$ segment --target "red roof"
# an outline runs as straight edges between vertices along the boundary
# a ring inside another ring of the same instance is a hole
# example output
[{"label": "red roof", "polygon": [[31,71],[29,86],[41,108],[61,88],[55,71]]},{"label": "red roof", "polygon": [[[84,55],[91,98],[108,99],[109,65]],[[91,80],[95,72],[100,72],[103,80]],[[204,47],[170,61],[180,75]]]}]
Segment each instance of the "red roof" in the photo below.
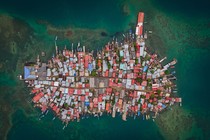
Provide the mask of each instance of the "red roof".
[{"label": "red roof", "polygon": [[85,95],[88,96],[89,96],[89,92],[85,92]]},{"label": "red roof", "polygon": [[146,103],[142,105],[143,110],[144,109],[148,106],[147,105]]},{"label": "red roof", "polygon": [[139,28],[138,32],[138,35],[142,35],[143,31],[143,26],[141,26],[137,28]]},{"label": "red roof", "polygon": [[109,111],[110,103],[106,103],[106,111]]},{"label": "red roof", "polygon": [[109,86],[113,86],[113,84],[112,80],[109,80]]},{"label": "red roof", "polygon": [[33,88],[32,93],[35,93],[39,91],[39,89],[34,89]]},{"label": "red roof", "polygon": [[68,111],[67,114],[70,115],[71,113],[72,112]]},{"label": "red roof", "polygon": [[136,68],[134,68],[134,73],[138,73],[140,70]]},{"label": "red roof", "polygon": [[33,97],[33,102],[38,102],[40,98],[44,95],[41,91],[40,93]]},{"label": "red roof", "polygon": [[81,94],[81,90],[79,88],[77,91],[78,96],[79,95]]},{"label": "red roof", "polygon": [[142,79],[145,79],[146,77],[146,73],[143,73]]},{"label": "red roof", "polygon": [[58,114],[60,110],[60,108],[57,108],[55,112]]},{"label": "red roof", "polygon": [[105,48],[106,48],[106,51],[109,51],[109,46],[107,44]]},{"label": "red roof", "polygon": [[66,50],[65,52],[65,56],[69,56],[69,51]]},{"label": "red roof", "polygon": [[110,93],[112,92],[112,88],[106,88],[106,91]]},{"label": "red roof", "polygon": [[70,53],[70,57],[73,57],[73,53]]},{"label": "red roof", "polygon": [[138,106],[136,104],[135,106],[135,110],[137,113],[138,109]]},{"label": "red roof", "polygon": [[131,82],[132,85],[135,84],[135,80],[133,78]]},{"label": "red roof", "polygon": [[144,13],[143,12],[139,12],[138,17],[138,23],[143,22],[144,22]]},{"label": "red roof", "polygon": [[90,86],[90,84],[86,83],[85,86],[87,88],[91,87]]},{"label": "red roof", "polygon": [[98,103],[96,103],[93,105],[95,109],[96,108],[98,107]]},{"label": "red roof", "polygon": [[81,101],[84,102],[85,100],[85,96],[81,96]]},{"label": "red roof", "polygon": [[102,97],[101,94],[98,98],[98,102],[102,102]]},{"label": "red roof", "polygon": [[115,77],[116,75],[115,71],[114,73],[113,71],[112,76]]},{"label": "red roof", "polygon": [[122,83],[118,83],[118,86],[122,86]]},{"label": "red roof", "polygon": [[143,86],[147,86],[147,81],[146,80],[142,82],[141,85]]},{"label": "red roof", "polygon": [[86,55],[85,58],[85,68],[89,68],[88,67],[89,55]]},{"label": "red roof", "polygon": [[54,103],[51,103],[50,105],[51,109],[54,105]]},{"label": "red roof", "polygon": [[98,102],[98,98],[94,98],[93,100],[94,104],[97,104]]},{"label": "red roof", "polygon": [[150,95],[151,94],[146,94],[146,99],[149,99]]},{"label": "red roof", "polygon": [[134,113],[135,111],[135,107],[133,106],[132,105],[131,109]]},{"label": "red roof", "polygon": [[138,97],[137,96],[137,92],[136,89],[133,93],[134,98]]},{"label": "red roof", "polygon": [[78,119],[79,117],[80,119],[79,112],[76,113]]},{"label": "red roof", "polygon": [[159,88],[155,87],[152,87],[152,90],[157,90]]},{"label": "red roof", "polygon": [[122,105],[123,101],[122,99],[119,99],[118,103],[121,105]]},{"label": "red roof", "polygon": [[175,98],[176,103],[177,102],[181,102],[182,99],[180,98]]},{"label": "red roof", "polygon": [[47,107],[46,105],[42,105],[41,111],[44,112],[46,111]]},{"label": "red roof", "polygon": [[116,91],[115,96],[118,96],[119,94],[119,92],[117,92]]},{"label": "red roof", "polygon": [[68,94],[71,95],[73,95],[74,89],[70,88],[68,90]]},{"label": "red roof", "polygon": [[57,110],[57,106],[55,106],[52,108],[54,112],[55,111]]},{"label": "red roof", "polygon": [[105,75],[105,77],[108,77],[109,76],[109,72],[110,71],[106,70]]}]

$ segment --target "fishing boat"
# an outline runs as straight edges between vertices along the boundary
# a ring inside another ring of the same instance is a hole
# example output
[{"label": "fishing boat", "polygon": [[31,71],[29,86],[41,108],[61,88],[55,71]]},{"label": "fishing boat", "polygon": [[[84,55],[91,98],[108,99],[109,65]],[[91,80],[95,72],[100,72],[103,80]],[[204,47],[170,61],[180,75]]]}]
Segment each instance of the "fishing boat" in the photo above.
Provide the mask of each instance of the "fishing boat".
[{"label": "fishing boat", "polygon": [[136,115],[134,115],[134,121],[136,119]]},{"label": "fishing boat", "polygon": [[48,114],[49,110],[47,110],[45,114],[46,116]]},{"label": "fishing boat", "polygon": [[176,72],[177,71],[173,71],[172,73],[171,71],[171,74],[175,74]]},{"label": "fishing boat", "polygon": [[67,127],[64,125],[63,128],[63,130]]},{"label": "fishing boat", "polygon": [[44,116],[45,115],[41,115],[39,118],[40,121]]}]

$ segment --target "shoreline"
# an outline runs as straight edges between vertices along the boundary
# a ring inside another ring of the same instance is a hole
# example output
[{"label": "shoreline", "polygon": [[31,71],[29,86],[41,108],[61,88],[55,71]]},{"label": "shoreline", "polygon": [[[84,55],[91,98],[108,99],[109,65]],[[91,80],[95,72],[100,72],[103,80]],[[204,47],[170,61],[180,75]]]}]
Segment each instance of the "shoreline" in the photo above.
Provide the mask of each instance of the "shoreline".
[{"label": "shoreline", "polygon": [[[127,115],[138,116],[141,114],[148,114],[147,111],[153,111],[155,114],[154,119],[159,111],[167,107],[169,103],[172,105],[176,102],[181,102],[181,98],[169,98],[169,97],[173,90],[171,89],[173,84],[166,75],[170,74],[168,68],[176,64],[176,59],[162,67],[160,63],[166,59],[166,57],[161,60],[157,59],[157,54],[149,54],[146,50],[144,41],[147,37],[146,31],[143,37],[143,27],[144,13],[140,12],[136,29],[136,39],[133,33],[124,35],[125,39],[119,44],[116,39],[106,45],[102,51],[96,51],[96,58],[93,56],[94,52],[85,52],[85,46],[81,47],[79,42],[75,53],[72,43],[72,50],[67,50],[65,47],[63,51],[58,50],[57,42],[57,36],[55,39],[55,46],[56,56],[53,55],[51,60],[48,61],[48,64],[40,62],[39,54],[37,57],[37,62],[24,65],[24,79],[29,85],[33,87],[32,93],[35,94],[33,101],[37,107],[41,107],[42,113],[45,114],[49,107],[66,123],[73,120],[80,121],[80,115],[88,113],[95,116],[102,115],[103,111],[110,113],[115,118],[115,111],[122,113],[122,119],[126,121]],[[146,115],[146,119],[150,118],[150,115]],[[125,89],[119,88],[126,85]],[[46,76],[42,76],[44,72]],[[95,88],[95,80],[97,86]],[[173,80],[173,74],[171,74]]]}]

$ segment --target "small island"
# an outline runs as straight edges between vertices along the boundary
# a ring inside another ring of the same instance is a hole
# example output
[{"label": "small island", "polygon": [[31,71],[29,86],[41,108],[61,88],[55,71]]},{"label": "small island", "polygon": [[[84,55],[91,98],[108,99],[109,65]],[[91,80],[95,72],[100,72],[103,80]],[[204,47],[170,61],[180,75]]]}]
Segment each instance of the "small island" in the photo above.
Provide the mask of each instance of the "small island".
[{"label": "small island", "polygon": [[64,129],[70,121],[79,121],[84,118],[91,116],[99,117],[104,114],[109,114],[113,117],[120,113],[125,122],[129,116],[135,118],[140,116],[144,119],[156,118],[159,112],[167,108],[176,103],[181,104],[182,100],[174,95],[174,89],[176,86],[172,80],[176,80],[175,71],[171,71],[176,63],[176,59],[173,60],[165,65],[161,63],[167,58],[158,59],[157,54],[150,54],[145,47],[145,41],[147,38],[147,32],[143,32],[144,12],[139,12],[135,35],[130,31],[129,33],[123,34],[124,39],[123,42],[118,42],[116,38],[107,43],[101,51],[95,51],[87,52],[85,46],[81,46],[79,42],[75,50],[72,43],[72,49],[68,50],[65,46],[64,50],[60,50],[56,43],[57,37],[55,39],[55,54],[48,62],[42,63],[38,54],[36,62],[27,62],[24,67],[24,76],[20,75],[20,79],[25,81],[30,89],[31,89],[32,101],[35,107],[41,108],[42,113],[40,119],[51,110],[53,111],[56,116],[66,123],[63,129]]}]

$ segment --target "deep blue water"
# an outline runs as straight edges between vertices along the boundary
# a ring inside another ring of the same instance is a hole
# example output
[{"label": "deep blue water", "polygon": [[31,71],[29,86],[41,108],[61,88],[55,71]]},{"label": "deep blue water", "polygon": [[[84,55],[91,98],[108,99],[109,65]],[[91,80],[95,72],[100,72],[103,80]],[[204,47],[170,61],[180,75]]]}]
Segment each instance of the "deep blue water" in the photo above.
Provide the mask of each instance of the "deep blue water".
[{"label": "deep blue water", "polygon": [[153,0],[157,6],[161,7],[162,10],[165,10],[165,12],[171,13],[175,16],[177,15],[175,14],[182,15],[183,15],[187,17],[193,17],[197,18],[201,17],[210,18],[209,14],[210,12],[209,6],[210,2],[209,0],[189,0],[191,1],[185,0],[169,0],[171,1],[165,0]]},{"label": "deep blue water", "polygon": [[6,10],[19,15],[30,18],[37,19],[45,20],[49,22],[54,25],[60,26],[64,26],[71,25],[78,27],[99,28],[103,28],[110,29],[116,31],[124,29],[124,24],[126,21],[126,16],[122,13],[121,9],[122,7],[121,2],[110,0],[102,1],[90,0],[86,1],[80,0],[64,0],[60,1],[56,0],[44,0],[46,1],[40,0],[35,1],[21,0],[18,1],[14,0],[9,0],[1,2],[0,8],[6,9]]}]

